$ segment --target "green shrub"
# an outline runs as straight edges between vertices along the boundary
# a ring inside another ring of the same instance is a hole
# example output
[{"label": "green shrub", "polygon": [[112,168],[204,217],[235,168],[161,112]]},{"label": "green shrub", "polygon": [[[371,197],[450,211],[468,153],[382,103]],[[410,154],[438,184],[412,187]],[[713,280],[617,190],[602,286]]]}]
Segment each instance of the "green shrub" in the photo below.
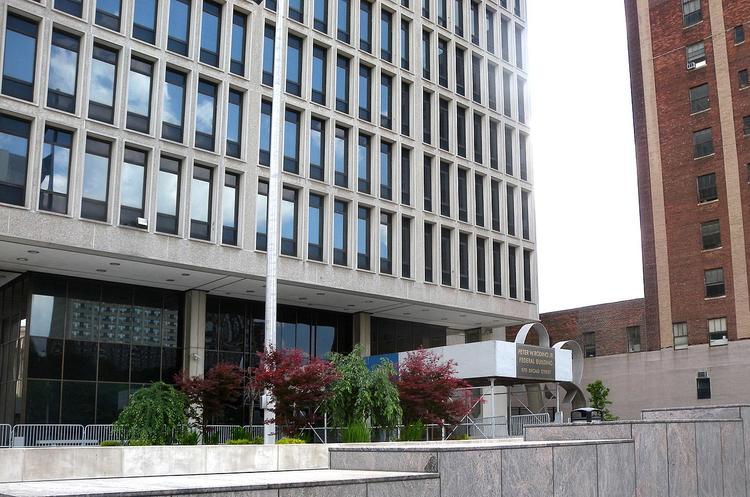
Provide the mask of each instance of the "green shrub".
[{"label": "green shrub", "polygon": [[231,430],[230,440],[250,440],[253,438],[251,434],[243,428],[239,427],[236,427]]},{"label": "green shrub", "polygon": [[110,447],[121,446],[123,445],[122,441],[118,440],[105,440],[100,443],[100,446],[105,447]]},{"label": "green shrub", "polygon": [[455,434],[450,436],[448,440],[460,441],[471,440],[471,438],[468,434],[464,433],[462,434]]},{"label": "green shrub", "polygon": [[131,396],[127,405],[120,414],[114,425],[118,428],[127,429],[127,432],[132,439],[145,441],[149,445],[164,445],[171,441],[172,434],[188,424],[187,409],[188,411],[187,397],[172,386],[162,382],[156,382],[148,387],[138,390]]},{"label": "green shrub", "polygon": [[425,430],[423,422],[419,419],[418,421],[410,423],[403,427],[401,431],[401,435],[399,441],[423,441],[425,434]]},{"label": "green shrub", "polygon": [[226,442],[226,445],[248,445],[254,443],[249,439],[231,439]]},{"label": "green shrub", "polygon": [[298,438],[282,438],[275,443],[278,445],[284,445],[299,444],[303,444],[307,443],[306,441]]},{"label": "green shrub", "polygon": [[127,444],[129,446],[144,446],[153,445],[148,440],[144,439],[130,439]]},{"label": "green shrub", "polygon": [[199,439],[199,435],[197,432],[190,430],[185,430],[177,433],[176,437],[176,441],[178,445],[198,445]]},{"label": "green shrub", "polygon": [[356,421],[351,423],[343,430],[342,437],[342,442],[347,443],[367,443],[371,441],[372,437],[371,428],[367,424],[362,421]]},{"label": "green shrub", "polygon": [[261,445],[264,444],[264,437],[260,436],[256,436],[258,437],[252,437],[251,440],[251,444],[257,445]]},{"label": "green shrub", "polygon": [[208,433],[204,435],[203,440],[203,444],[206,445],[215,445],[219,444],[220,440],[220,434],[218,433]]}]

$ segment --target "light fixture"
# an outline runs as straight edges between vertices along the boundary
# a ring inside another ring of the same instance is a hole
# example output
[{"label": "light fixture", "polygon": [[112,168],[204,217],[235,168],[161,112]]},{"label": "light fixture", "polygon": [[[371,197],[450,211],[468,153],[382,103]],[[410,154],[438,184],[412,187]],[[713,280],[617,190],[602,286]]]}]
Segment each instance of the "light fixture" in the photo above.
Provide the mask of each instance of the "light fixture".
[{"label": "light fixture", "polygon": [[28,250],[27,253],[30,254],[37,254],[40,252],[36,250]]},{"label": "light fixture", "polygon": [[25,262],[29,260],[27,258],[20,257],[16,259],[16,260],[20,262]]},{"label": "light fixture", "polygon": [[117,262],[110,262],[109,265],[112,266],[120,266],[121,264]]},{"label": "light fixture", "polygon": [[96,272],[104,273],[107,271],[104,269],[99,268],[95,270],[97,271]]},{"label": "light fixture", "polygon": [[255,290],[246,290],[246,293],[255,293]]},{"label": "light fixture", "polygon": [[173,282],[176,280],[172,279],[166,279],[166,282]]}]

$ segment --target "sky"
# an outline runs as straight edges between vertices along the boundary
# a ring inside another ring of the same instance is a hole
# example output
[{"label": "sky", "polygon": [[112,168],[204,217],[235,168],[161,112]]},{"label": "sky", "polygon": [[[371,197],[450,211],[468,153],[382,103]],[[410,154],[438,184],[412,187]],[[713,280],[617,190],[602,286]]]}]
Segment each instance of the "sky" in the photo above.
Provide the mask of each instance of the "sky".
[{"label": "sky", "polygon": [[570,2],[555,0],[527,0],[530,108],[530,118],[535,199],[540,313],[643,296],[639,217],[624,9],[622,0],[577,0]]}]

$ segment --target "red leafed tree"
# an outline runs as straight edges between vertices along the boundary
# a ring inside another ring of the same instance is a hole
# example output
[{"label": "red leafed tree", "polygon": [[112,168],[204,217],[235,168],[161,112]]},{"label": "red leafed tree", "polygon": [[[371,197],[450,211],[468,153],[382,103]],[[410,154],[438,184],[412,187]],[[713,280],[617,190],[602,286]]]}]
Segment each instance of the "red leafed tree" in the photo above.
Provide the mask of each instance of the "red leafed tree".
[{"label": "red leafed tree", "polygon": [[316,357],[308,358],[300,349],[269,349],[264,353],[259,353],[260,361],[258,366],[252,369],[252,381],[251,388],[255,391],[269,390],[275,403],[273,407],[274,421],[287,436],[297,436],[306,427],[320,420],[321,416],[314,411],[332,395],[329,386],[339,378],[335,367],[329,362]]},{"label": "red leafed tree", "polygon": [[243,381],[245,377],[245,371],[238,366],[230,363],[218,363],[202,376],[189,377],[184,371],[175,375],[175,383],[178,389],[187,395],[193,411],[191,415],[200,425],[203,432],[209,419],[220,417],[227,409],[235,407],[238,400],[243,396]]},{"label": "red leafed tree", "polygon": [[396,382],[403,412],[403,419],[405,424],[420,421],[425,423],[450,424],[460,422],[463,417],[468,414],[471,408],[470,393],[466,391],[459,393],[457,389],[466,388],[470,386],[467,382],[456,377],[456,364],[452,361],[445,361],[436,353],[424,349],[420,349],[409,353],[399,367],[399,374]]}]

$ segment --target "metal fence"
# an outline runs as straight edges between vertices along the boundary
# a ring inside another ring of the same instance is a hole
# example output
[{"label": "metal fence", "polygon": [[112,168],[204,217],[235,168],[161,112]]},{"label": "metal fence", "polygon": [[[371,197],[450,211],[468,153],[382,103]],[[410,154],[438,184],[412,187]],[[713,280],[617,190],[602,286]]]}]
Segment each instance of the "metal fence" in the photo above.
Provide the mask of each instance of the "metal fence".
[{"label": "metal fence", "polygon": [[11,425],[7,424],[0,424],[0,447],[10,447],[12,442],[12,429]]},{"label": "metal fence", "polygon": [[529,425],[536,425],[550,423],[550,418],[549,413],[542,413],[540,414],[531,414],[511,416],[510,425],[510,436],[516,437],[523,435],[523,427]]},{"label": "metal fence", "polygon": [[59,424],[55,425],[45,424],[20,424],[14,426],[12,432],[12,447],[35,447],[97,445],[99,442],[95,440],[87,440],[84,436],[84,426],[76,424]]},{"label": "metal fence", "polygon": [[239,425],[207,425],[203,439],[203,443],[218,444],[224,444],[231,439],[234,431],[239,430],[243,430],[243,427]]},{"label": "metal fence", "polygon": [[95,424],[85,426],[83,438],[85,440],[96,440],[98,445],[105,441],[118,441],[123,442],[129,439],[127,429],[123,427],[117,427],[111,424]]}]

